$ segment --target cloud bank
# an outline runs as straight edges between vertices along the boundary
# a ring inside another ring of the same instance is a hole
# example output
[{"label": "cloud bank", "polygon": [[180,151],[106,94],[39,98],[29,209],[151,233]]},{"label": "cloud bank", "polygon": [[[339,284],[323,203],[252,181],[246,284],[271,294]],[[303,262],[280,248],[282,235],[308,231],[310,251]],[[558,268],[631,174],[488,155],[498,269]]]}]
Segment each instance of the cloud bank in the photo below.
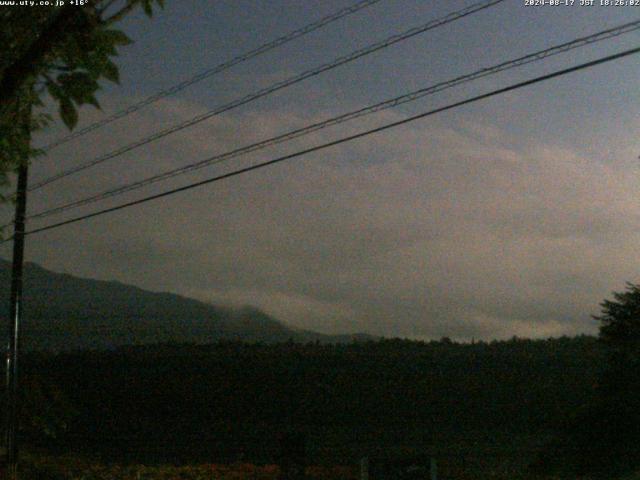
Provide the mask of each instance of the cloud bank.
[{"label": "cloud bank", "polygon": [[[433,118],[145,205],[32,237],[28,247],[29,259],[52,269],[95,278],[115,279],[153,290],[166,290],[208,301],[237,305],[252,304],[294,326],[329,333],[365,331],[375,334],[426,339],[447,336],[460,339],[552,336],[596,332],[596,324],[590,318],[604,297],[637,279],[640,236],[640,187],[636,170],[565,146],[535,143],[512,137],[489,120],[468,115],[454,127]],[[197,160],[340,112],[326,111],[313,117],[289,110],[254,111],[217,118],[83,175],[33,195],[31,211]],[[121,122],[107,135],[58,149],[55,159],[78,163],[156,128],[202,112],[202,107],[167,98],[133,118]],[[400,112],[386,112],[378,116],[313,135],[227,165],[213,167],[124,197],[132,198],[213,175],[233,167],[263,160],[335,137],[401,118]],[[34,167],[34,177],[44,177],[61,167],[47,162]]]}]

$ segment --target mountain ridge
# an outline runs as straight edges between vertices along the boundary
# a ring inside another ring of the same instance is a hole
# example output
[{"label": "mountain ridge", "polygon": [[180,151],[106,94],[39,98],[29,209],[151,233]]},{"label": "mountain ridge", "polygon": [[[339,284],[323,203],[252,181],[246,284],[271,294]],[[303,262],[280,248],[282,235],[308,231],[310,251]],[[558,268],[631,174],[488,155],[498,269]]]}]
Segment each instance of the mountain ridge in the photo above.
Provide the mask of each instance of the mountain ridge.
[{"label": "mountain ridge", "polygon": [[[378,338],[367,334],[330,335],[291,327],[253,306],[237,308],[212,304],[170,292],[156,292],[120,282],[82,278],[69,274],[50,271],[35,263],[29,262],[24,265],[24,318],[22,326],[24,347],[29,350],[48,350],[109,349],[124,345],[170,342],[187,343],[212,343],[222,340],[271,343],[290,341],[301,342],[342,343],[354,341],[363,341]],[[8,309],[11,273],[11,263],[0,258],[0,300]]]}]

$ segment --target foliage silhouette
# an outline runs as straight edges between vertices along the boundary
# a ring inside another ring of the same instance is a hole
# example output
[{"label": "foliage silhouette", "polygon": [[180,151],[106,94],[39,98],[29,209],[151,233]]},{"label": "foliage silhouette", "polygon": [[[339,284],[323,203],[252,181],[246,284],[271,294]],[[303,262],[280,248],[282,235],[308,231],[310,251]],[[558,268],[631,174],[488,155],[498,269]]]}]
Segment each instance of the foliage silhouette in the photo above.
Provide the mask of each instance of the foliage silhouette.
[{"label": "foliage silhouette", "polygon": [[26,110],[29,117],[28,123],[30,132],[41,128],[50,121],[50,117],[39,111],[46,93],[58,104],[60,117],[68,128],[72,129],[78,123],[78,106],[89,104],[100,108],[95,95],[99,87],[99,79],[105,79],[115,82],[119,80],[118,68],[113,61],[118,47],[130,44],[130,40],[122,31],[112,28],[114,24],[139,6],[151,17],[154,1],[162,6],[165,0],[126,0],[121,2],[110,0],[86,1],[81,7],[68,2],[62,7],[48,6],[29,7],[21,6],[0,8],[0,43],[3,47],[0,51],[0,186],[8,185],[8,174],[17,166],[40,152],[30,147],[30,139],[22,134],[19,120]]},{"label": "foliage silhouette", "polygon": [[600,323],[599,341],[603,348],[605,365],[594,388],[593,400],[575,411],[566,422],[561,422],[558,435],[535,466],[538,471],[563,473],[569,476],[582,475],[594,475],[600,478],[613,478],[640,469],[640,354],[640,285],[628,283],[626,292],[613,292],[613,300],[604,300],[600,305],[602,314],[592,317]]}]

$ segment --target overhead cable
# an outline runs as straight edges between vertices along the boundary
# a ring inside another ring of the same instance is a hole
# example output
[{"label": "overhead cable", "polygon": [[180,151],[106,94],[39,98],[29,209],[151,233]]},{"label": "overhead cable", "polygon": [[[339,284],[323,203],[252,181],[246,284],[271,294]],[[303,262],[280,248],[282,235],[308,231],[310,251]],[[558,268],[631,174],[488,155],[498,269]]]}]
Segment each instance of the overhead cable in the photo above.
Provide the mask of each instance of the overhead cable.
[{"label": "overhead cable", "polygon": [[[394,128],[433,115],[528,86],[619,59],[635,54],[640,53],[640,46],[628,50],[537,77],[463,100],[372,129],[368,130],[296,152],[220,175],[177,188],[76,217],[27,231],[24,235],[29,235],[46,231],[124,209],[206,185],[263,168],[311,153],[323,150],[341,144]],[[0,243],[11,240],[12,237]]]},{"label": "overhead cable", "polygon": [[67,211],[71,209],[90,204],[142,188],[149,185],[188,173],[272,146],[304,136],[325,128],[333,126],[420,99],[453,87],[504,71],[545,59],[549,57],[640,29],[640,19],[628,23],[523,56],[424,88],[319,122],[255,143],[207,158],[203,160],[158,174],[84,198],[38,212],[28,216],[27,219],[38,219]]},{"label": "overhead cable", "polygon": [[382,0],[362,0],[328,15],[316,21],[275,39],[256,48],[241,54],[216,66],[203,71],[173,86],[158,92],[124,109],[50,143],[41,148],[46,152],[56,147],[86,134],[133,113],[149,105],[183,90],[188,87],[222,72],[238,64],[254,58],[336,21],[381,1]]},{"label": "overhead cable", "polygon": [[487,0],[470,6],[401,33],[397,34],[324,64],[276,83],[204,113],[126,145],[106,154],[68,169],[36,183],[27,190],[34,191],[54,182],[97,165],[172,134],[202,122],[212,117],[231,110],[335,68],[430,30],[447,24],[502,2],[506,0]]}]

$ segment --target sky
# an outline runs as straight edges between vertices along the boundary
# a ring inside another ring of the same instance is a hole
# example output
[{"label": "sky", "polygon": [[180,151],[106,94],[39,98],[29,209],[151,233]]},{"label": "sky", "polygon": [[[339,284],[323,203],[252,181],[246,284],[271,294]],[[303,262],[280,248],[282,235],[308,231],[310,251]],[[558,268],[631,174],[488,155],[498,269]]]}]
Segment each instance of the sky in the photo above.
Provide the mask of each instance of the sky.
[{"label": "sky", "polygon": [[[26,259],[52,270],[94,279],[115,280],[155,291],[168,291],[216,304],[256,306],[292,326],[328,333],[360,332],[427,340],[446,336],[459,340],[596,334],[599,303],[640,278],[639,90],[640,56],[636,55],[431,116],[387,131],[155,201],[27,237]],[[398,95],[640,18],[640,7],[588,6],[526,6],[524,0],[507,0],[495,6],[420,35],[233,110],[29,194],[28,211],[32,213],[205,158]],[[355,2],[347,0],[171,0],[150,20],[138,12],[120,25],[135,43],[120,50],[121,85],[105,84],[99,96],[102,112],[87,106],[80,111],[80,127]],[[54,150],[31,166],[31,183],[367,45],[475,3],[462,0],[382,0],[376,4],[259,57],[243,63]],[[96,204],[28,224],[32,228],[183,185],[391,122],[520,81],[639,45],[640,33],[635,32],[461,86],[391,109]],[[40,146],[67,133],[59,120],[33,139]],[[0,254],[9,259],[11,246],[4,243]]]}]

